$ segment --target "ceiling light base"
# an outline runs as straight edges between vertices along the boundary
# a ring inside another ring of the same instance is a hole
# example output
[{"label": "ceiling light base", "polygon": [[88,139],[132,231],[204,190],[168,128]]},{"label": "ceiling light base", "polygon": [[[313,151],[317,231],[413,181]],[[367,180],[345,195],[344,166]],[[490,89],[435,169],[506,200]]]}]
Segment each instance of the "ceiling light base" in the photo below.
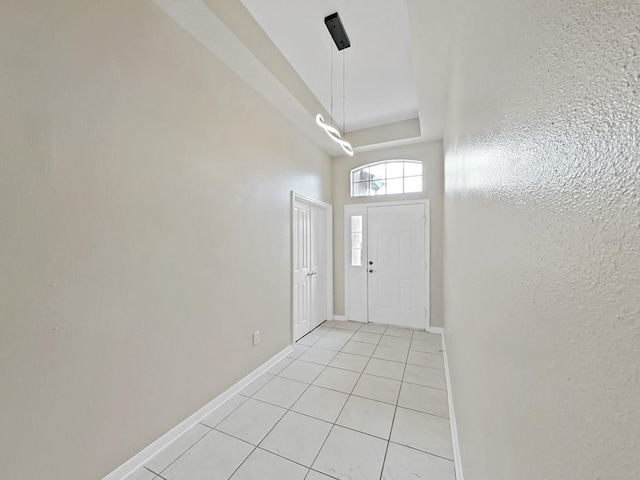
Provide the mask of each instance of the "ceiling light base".
[{"label": "ceiling light base", "polygon": [[324,21],[335,43],[338,50],[340,51],[351,46],[350,40],[346,32],[339,16],[338,12],[336,12],[326,17],[325,17]]}]

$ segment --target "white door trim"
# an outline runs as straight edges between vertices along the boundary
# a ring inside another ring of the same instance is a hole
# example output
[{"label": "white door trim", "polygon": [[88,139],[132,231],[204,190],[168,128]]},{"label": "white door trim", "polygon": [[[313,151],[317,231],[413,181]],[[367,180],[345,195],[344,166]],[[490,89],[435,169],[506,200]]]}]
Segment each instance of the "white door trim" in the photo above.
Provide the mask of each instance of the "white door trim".
[{"label": "white door trim", "polygon": [[290,251],[290,293],[291,345],[295,343],[294,337],[293,300],[293,287],[294,283],[293,274],[293,237],[294,207],[295,201],[301,201],[309,203],[325,209],[326,251],[326,267],[327,277],[326,294],[327,308],[326,313],[327,319],[333,319],[333,218],[333,209],[332,205],[311,197],[291,191],[290,194]]},{"label": "white door trim", "polygon": [[[349,310],[349,273],[351,249],[351,234],[350,219],[349,215],[354,214],[362,214],[366,215],[369,207],[393,206],[398,205],[424,205],[426,218],[425,227],[425,260],[426,264],[425,275],[425,293],[426,323],[425,328],[428,332],[431,328],[430,315],[431,298],[430,300],[430,269],[431,265],[430,258],[430,203],[428,199],[421,200],[394,201],[384,202],[371,202],[352,204],[348,204],[344,206],[344,236],[343,240],[344,250],[343,269],[344,267],[344,277],[345,319],[350,321]],[[369,239],[363,237],[363,244]]]}]

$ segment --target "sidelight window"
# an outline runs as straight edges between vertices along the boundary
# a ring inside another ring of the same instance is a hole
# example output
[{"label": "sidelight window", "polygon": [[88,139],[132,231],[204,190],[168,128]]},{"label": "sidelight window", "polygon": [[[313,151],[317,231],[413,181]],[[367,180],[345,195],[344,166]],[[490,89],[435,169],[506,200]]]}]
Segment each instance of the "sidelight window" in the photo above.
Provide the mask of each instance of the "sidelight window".
[{"label": "sidelight window", "polygon": [[351,218],[351,266],[362,266],[363,229],[363,215],[353,215]]}]

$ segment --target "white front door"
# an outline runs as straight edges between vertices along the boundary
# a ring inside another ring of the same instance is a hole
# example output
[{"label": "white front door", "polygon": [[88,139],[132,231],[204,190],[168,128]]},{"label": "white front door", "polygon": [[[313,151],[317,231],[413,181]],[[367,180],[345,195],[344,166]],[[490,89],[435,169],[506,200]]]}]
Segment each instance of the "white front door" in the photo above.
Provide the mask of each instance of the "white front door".
[{"label": "white front door", "polygon": [[327,312],[327,300],[326,296],[327,274],[326,209],[306,202],[295,200],[293,208],[293,309],[294,341],[299,339],[321,323],[326,320]]},{"label": "white front door", "polygon": [[368,278],[368,321],[376,323],[381,323],[416,328],[425,328],[426,309],[425,296],[425,226],[426,218],[424,204],[368,207],[368,258],[367,262]]},{"label": "white front door", "polygon": [[349,205],[345,207],[345,263],[345,277],[346,315],[349,320],[380,323],[423,329],[428,327],[428,226],[428,201],[395,204]]}]

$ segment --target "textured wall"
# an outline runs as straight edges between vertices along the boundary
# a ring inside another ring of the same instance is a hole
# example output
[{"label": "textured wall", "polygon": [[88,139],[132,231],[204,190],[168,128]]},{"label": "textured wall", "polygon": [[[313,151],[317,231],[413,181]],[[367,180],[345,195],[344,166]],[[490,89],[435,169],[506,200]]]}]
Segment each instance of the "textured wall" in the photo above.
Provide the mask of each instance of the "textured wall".
[{"label": "textured wall", "polygon": [[[232,72],[149,1],[88,1],[2,0],[0,12],[0,477],[9,480],[95,480],[104,476],[290,343],[289,190],[330,201],[330,159]],[[253,330],[262,332],[260,346],[251,346]]]},{"label": "textured wall", "polygon": [[[443,252],[442,248],[443,236],[443,209],[444,171],[442,147],[442,141],[435,141],[397,147],[393,147],[369,152],[358,153],[351,157],[337,157],[332,160],[332,178],[334,217],[334,315],[344,315],[345,310],[344,245],[344,205],[351,204],[418,199],[430,199],[431,240],[430,311],[431,325],[441,327],[443,316],[442,308],[443,304]],[[350,170],[366,164],[391,159],[404,159],[421,160],[423,164],[423,192],[419,193],[376,197],[350,197]]]},{"label": "textured wall", "polygon": [[640,469],[640,4],[637,0],[482,0],[457,2],[453,79],[449,124],[445,140],[445,322],[454,396],[466,480],[637,480]]}]

